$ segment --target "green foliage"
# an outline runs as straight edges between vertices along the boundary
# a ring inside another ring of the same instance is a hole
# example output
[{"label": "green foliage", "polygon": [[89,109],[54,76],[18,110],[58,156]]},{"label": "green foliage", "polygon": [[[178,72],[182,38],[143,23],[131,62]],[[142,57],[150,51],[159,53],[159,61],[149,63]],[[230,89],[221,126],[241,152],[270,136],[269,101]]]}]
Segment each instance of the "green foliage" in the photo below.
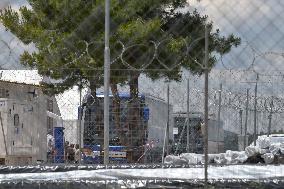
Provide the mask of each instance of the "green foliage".
[{"label": "green foliage", "polygon": [[[200,75],[203,71],[196,62],[202,63],[204,55],[204,39],[194,41],[203,36],[206,24],[210,30],[210,65],[214,66],[216,62],[215,54],[225,54],[231,51],[231,47],[240,45],[240,39],[232,35],[225,37],[221,36],[218,30],[213,33],[212,28],[212,23],[208,23],[206,16],[199,15],[196,11],[183,13],[177,11],[187,5],[186,0],[118,0],[112,1],[111,12],[111,58],[116,61],[111,66],[111,82],[115,84],[125,84],[129,82],[129,75],[133,74],[128,67],[134,68],[136,75],[143,73],[152,79],[166,78],[170,80],[180,80],[182,67]],[[21,57],[21,63],[27,66],[38,69],[40,74],[49,76],[63,82],[52,85],[46,85],[52,93],[59,93],[75,85],[88,84],[92,81],[96,83],[95,88],[101,87],[103,70],[104,30],[104,0],[28,0],[30,7],[21,7],[18,12],[8,7],[1,12],[0,19],[4,26],[26,44],[33,43],[38,50],[33,53],[24,52]]]}]

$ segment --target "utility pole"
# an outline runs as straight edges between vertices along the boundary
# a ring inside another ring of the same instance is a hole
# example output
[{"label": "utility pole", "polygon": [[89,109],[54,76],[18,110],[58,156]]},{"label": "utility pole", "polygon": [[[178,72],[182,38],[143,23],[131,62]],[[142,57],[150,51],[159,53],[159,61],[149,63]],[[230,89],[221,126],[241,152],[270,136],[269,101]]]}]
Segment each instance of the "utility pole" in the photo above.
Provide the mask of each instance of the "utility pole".
[{"label": "utility pole", "polygon": [[105,40],[104,59],[104,165],[108,165],[109,163],[109,107],[110,103],[109,96],[110,76],[110,50],[109,46],[110,32],[110,0],[105,0]]},{"label": "utility pole", "polygon": [[205,175],[205,186],[207,189],[208,183],[208,79],[209,71],[208,67],[209,57],[209,34],[207,24],[205,27],[205,57],[204,61],[205,67],[204,71],[205,75],[205,91],[204,96],[205,94],[204,105],[204,144],[205,162],[204,167],[205,165],[204,177]]},{"label": "utility pole", "polygon": [[259,76],[259,74],[257,74],[255,89],[255,97],[254,102],[255,100],[254,105],[254,146],[256,146],[257,134],[257,91]]},{"label": "utility pole", "polygon": [[[186,150],[188,154],[190,151],[190,126],[189,122],[190,122],[189,105],[189,79],[187,79],[187,143]],[[194,144],[195,143],[192,143],[192,149]],[[193,132],[191,134],[193,139]]]},{"label": "utility pole", "polygon": [[220,144],[219,146],[220,139],[220,135],[219,131],[220,133],[221,121],[221,117],[220,119],[221,114],[221,110],[222,94],[222,84],[220,84],[219,94],[218,107],[218,113],[217,122],[218,126],[217,131],[217,142],[218,148],[217,146],[218,150],[218,154],[220,151],[220,146],[219,148]]},{"label": "utility pole", "polygon": [[244,151],[245,149],[245,148],[247,144],[246,145],[247,139],[246,141],[247,133],[247,128],[248,116],[248,112],[249,98],[249,89],[247,89],[246,100],[246,107],[245,118],[245,122],[244,137]]}]

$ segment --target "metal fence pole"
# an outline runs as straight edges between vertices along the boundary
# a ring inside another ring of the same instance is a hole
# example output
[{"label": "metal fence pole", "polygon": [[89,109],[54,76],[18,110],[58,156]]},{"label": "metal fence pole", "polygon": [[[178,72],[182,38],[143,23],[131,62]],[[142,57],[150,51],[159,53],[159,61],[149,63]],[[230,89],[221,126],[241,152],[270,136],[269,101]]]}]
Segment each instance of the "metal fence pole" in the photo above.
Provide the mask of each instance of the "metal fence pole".
[{"label": "metal fence pole", "polygon": [[164,160],[165,156],[164,158],[165,154],[166,148],[165,150],[166,146],[165,148],[166,144],[167,130],[167,129],[166,127],[164,134],[163,148],[162,151],[162,164],[164,164]]},{"label": "metal fence pole", "polygon": [[207,25],[205,27],[205,62],[204,60],[205,67],[205,71],[204,69],[205,75],[205,94],[204,99],[205,97],[204,108],[204,144],[205,162],[205,167],[204,165],[205,171],[204,169],[205,183],[205,184],[207,188],[208,180],[208,79],[209,71],[208,67],[209,55],[209,36]]},{"label": "metal fence pole", "polygon": [[254,105],[254,146],[256,146],[257,132],[257,91],[258,83],[259,75],[257,74],[255,89],[255,97],[254,102],[255,100]]},{"label": "metal fence pole", "polygon": [[169,97],[170,87],[168,83],[167,90],[167,123],[166,138],[166,155],[169,155],[169,132],[170,116],[170,99]]},{"label": "metal fence pole", "polygon": [[243,121],[242,116],[243,118],[242,114],[243,112],[242,108],[239,112],[240,120],[240,135],[242,136],[243,132],[242,123]]},{"label": "metal fence pole", "polygon": [[[190,118],[189,111],[189,79],[187,79],[187,143],[186,150],[188,154],[190,150],[190,126],[189,122],[190,122],[189,116]],[[194,144],[195,143],[192,143],[192,147]],[[192,133],[191,133],[192,135],[194,134]]]},{"label": "metal fence pole", "polygon": [[268,138],[271,133],[271,127],[272,121],[272,117],[273,109],[272,111],[273,105],[273,98],[272,96],[272,100],[270,104],[270,112],[268,117],[269,121],[268,130],[267,137],[268,135]]},{"label": "metal fence pole", "polygon": [[167,90],[167,122],[165,131],[164,136],[163,148],[162,153],[162,163],[164,163],[164,157],[165,153],[167,155],[169,155],[169,122],[170,110],[169,95],[169,85],[168,83]]},{"label": "metal fence pole", "polygon": [[109,164],[109,95],[110,77],[110,51],[109,44],[110,24],[110,0],[105,0],[105,40],[104,59],[104,164],[107,165]]},{"label": "metal fence pole", "polygon": [[79,105],[80,109],[79,107],[79,147],[80,151],[79,156],[79,164],[81,164],[82,154],[81,149],[83,148],[82,143],[82,115],[83,111],[82,104],[82,86],[80,82],[79,95],[79,101],[80,99]]},{"label": "metal fence pole", "polygon": [[247,134],[247,130],[248,116],[248,112],[249,98],[249,89],[247,89],[246,100],[246,108],[245,117],[245,121],[244,136],[244,151],[245,149],[245,148],[247,144],[246,145],[247,139],[246,141]]},{"label": "metal fence pole", "polygon": [[221,114],[221,110],[222,94],[222,84],[220,84],[219,94],[218,107],[218,115],[217,120],[218,118],[217,122],[218,126],[217,131],[217,142],[218,148],[217,146],[218,152],[218,153],[220,152],[220,148],[219,145],[220,147],[219,141],[220,143],[220,135],[219,131],[220,133],[221,121],[221,116],[220,118]]},{"label": "metal fence pole", "polygon": [[267,136],[268,138],[271,133],[271,123],[272,119],[272,115],[271,111],[268,117],[269,121],[268,131]]}]

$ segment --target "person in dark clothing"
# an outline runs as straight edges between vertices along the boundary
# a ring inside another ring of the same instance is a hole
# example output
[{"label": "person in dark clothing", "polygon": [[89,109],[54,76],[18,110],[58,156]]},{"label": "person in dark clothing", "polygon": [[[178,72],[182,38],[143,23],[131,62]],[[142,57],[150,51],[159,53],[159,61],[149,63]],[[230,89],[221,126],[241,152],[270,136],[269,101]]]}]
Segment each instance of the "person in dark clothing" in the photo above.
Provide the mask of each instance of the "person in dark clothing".
[{"label": "person in dark clothing", "polygon": [[68,163],[73,163],[75,159],[75,153],[74,144],[71,144],[67,149],[67,157]]}]

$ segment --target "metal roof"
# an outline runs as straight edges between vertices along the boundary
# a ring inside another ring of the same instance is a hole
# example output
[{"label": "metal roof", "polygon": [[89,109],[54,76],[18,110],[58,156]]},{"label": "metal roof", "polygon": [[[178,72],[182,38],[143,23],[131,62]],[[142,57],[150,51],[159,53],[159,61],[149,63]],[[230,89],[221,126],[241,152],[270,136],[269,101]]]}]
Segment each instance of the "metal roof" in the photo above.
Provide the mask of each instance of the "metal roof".
[{"label": "metal roof", "polygon": [[[119,93],[119,97],[122,98],[130,98],[130,94],[128,93]],[[104,96],[104,94],[102,93],[97,93],[97,97],[99,98],[103,98]],[[138,94],[138,98],[139,97],[145,98],[145,95],[143,94]],[[109,94],[109,97],[113,97],[113,95],[111,94]]]},{"label": "metal roof", "polygon": [[39,86],[41,81],[42,81],[43,77],[39,75],[37,70],[0,70],[0,81],[5,82],[13,83],[17,84],[30,85],[34,85]]}]

